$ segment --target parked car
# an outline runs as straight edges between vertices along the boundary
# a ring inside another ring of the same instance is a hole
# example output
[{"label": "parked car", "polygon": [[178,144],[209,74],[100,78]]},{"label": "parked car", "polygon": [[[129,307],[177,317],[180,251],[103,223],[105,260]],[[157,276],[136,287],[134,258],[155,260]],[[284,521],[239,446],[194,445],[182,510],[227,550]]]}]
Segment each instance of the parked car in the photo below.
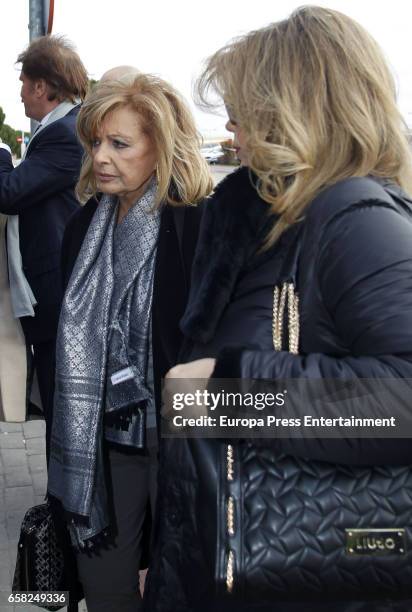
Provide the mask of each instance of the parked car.
[{"label": "parked car", "polygon": [[217,145],[207,146],[201,148],[201,153],[210,164],[216,164],[224,154],[224,152],[220,144]]}]

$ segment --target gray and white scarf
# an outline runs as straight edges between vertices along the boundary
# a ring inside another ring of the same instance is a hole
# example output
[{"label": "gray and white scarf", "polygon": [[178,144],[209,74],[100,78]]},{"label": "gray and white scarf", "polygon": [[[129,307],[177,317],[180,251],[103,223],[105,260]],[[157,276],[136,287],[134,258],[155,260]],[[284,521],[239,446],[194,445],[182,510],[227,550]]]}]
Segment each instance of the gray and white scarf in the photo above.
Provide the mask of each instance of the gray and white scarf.
[{"label": "gray and white scarf", "polygon": [[[93,217],[76,262],[64,297],[57,336],[56,371],[56,387],[49,471],[48,490],[74,518],[70,526],[73,543],[79,547],[109,526],[108,508],[103,463],[104,416],[107,412],[129,408],[134,401],[137,405],[149,397],[150,393],[145,384],[147,351],[129,351],[130,320],[134,329],[139,329],[139,345],[146,348],[148,342],[156,247],[160,222],[160,212],[153,210],[157,186],[154,179],[145,194],[130,210],[120,226],[116,227],[117,201],[107,195],[102,198]],[[120,380],[125,379],[126,385],[120,393],[115,382],[109,394],[108,382],[118,373]],[[121,239],[116,247],[116,271],[113,262],[113,240],[115,232],[121,232]],[[133,378],[120,374],[128,367],[133,374]]]},{"label": "gray and white scarf", "polygon": [[[37,303],[36,299],[27,280],[23,270],[19,239],[19,215],[9,215],[7,226],[8,276],[9,274],[10,291],[13,314],[15,318],[27,316],[35,316],[34,307]],[[50,114],[46,123],[38,128],[32,138],[22,158],[23,162],[33,141],[44,128],[47,125],[67,115],[79,103],[73,103],[68,101],[64,101],[57,106]]]}]

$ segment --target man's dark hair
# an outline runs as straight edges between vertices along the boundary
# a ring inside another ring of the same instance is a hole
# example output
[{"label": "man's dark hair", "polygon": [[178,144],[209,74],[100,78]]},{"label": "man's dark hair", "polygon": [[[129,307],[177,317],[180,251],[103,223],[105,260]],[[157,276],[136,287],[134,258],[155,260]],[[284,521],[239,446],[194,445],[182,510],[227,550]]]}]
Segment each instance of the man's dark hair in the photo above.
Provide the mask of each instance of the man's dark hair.
[{"label": "man's dark hair", "polygon": [[70,42],[63,37],[47,35],[33,40],[24,52],[18,56],[17,62],[22,64],[22,72],[31,80],[44,79],[48,86],[48,99],[61,101],[69,99],[73,102],[77,98],[84,99],[88,89],[88,79],[86,70],[79,56]]}]

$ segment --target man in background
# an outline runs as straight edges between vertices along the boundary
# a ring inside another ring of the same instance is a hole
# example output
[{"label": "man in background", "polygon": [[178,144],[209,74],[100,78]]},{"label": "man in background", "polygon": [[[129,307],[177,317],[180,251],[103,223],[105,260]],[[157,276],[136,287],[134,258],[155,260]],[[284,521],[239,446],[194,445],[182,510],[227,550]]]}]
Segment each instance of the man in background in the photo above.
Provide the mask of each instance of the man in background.
[{"label": "man in background", "polygon": [[46,448],[48,457],[53,404],[55,343],[61,299],[60,256],[63,233],[68,220],[78,206],[73,190],[80,170],[82,150],[77,140],[75,126],[79,105],[87,93],[88,77],[82,62],[70,43],[60,36],[44,36],[33,41],[17,60],[21,65],[21,96],[26,116],[39,122],[21,163],[14,169],[9,148],[0,143],[0,212],[8,216],[7,229],[8,268],[13,315],[20,320],[27,343],[32,348],[46,426]]}]

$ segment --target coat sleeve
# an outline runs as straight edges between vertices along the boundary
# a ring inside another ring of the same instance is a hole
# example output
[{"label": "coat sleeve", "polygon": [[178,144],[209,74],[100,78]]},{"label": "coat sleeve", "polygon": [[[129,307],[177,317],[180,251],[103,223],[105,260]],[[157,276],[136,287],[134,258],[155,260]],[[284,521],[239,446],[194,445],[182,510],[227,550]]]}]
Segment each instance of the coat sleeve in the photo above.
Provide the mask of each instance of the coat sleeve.
[{"label": "coat sleeve", "polygon": [[[412,378],[412,223],[397,212],[382,205],[369,205],[351,209],[337,218],[326,230],[319,250],[316,268],[318,286],[338,336],[347,347],[347,355],[342,357],[318,353],[295,355],[285,352],[246,350],[239,348],[227,348],[219,355],[213,376],[217,378],[320,379],[346,380],[356,378]],[[281,451],[323,460],[362,464],[375,463],[410,463],[412,456],[412,445],[409,439],[387,439],[306,440],[278,439],[271,442]],[[390,416],[391,401],[397,401],[394,395],[386,399],[386,416]],[[323,416],[310,409],[313,416]]]},{"label": "coat sleeve", "polygon": [[81,154],[81,149],[75,136],[67,126],[55,122],[49,129],[45,128],[37,138],[37,142],[33,144],[33,152],[14,169],[9,154],[4,150],[0,150],[0,212],[9,215],[18,214],[30,207],[37,205],[52,195],[75,184],[78,176]]}]

